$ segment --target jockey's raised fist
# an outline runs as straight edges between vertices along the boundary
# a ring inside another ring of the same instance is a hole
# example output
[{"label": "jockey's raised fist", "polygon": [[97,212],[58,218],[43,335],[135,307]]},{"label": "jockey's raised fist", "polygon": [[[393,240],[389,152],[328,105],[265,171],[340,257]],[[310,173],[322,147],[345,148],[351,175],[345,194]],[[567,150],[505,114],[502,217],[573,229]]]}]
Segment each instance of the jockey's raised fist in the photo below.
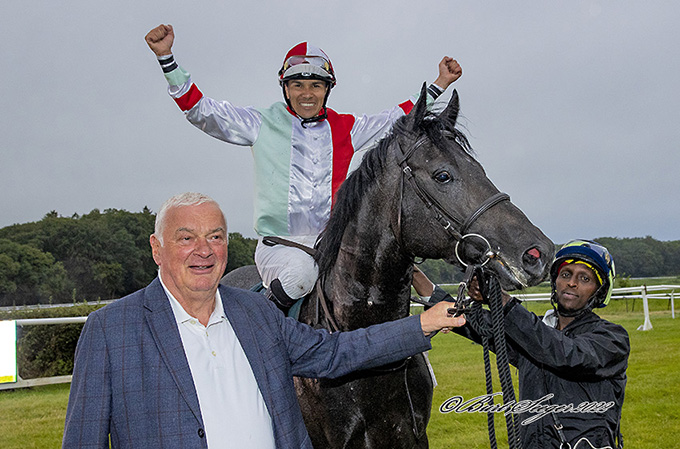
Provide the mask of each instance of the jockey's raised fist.
[{"label": "jockey's raised fist", "polygon": [[158,56],[168,55],[171,54],[172,47],[174,40],[174,33],[172,25],[165,25],[161,24],[147,33],[145,40],[152,51]]}]

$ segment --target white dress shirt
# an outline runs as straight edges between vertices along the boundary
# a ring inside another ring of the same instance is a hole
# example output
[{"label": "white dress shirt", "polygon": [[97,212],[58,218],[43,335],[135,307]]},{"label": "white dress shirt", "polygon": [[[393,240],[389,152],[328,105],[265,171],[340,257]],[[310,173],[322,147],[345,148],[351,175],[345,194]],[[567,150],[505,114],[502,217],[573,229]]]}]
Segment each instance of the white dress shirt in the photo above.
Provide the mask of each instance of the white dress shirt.
[{"label": "white dress shirt", "polygon": [[275,443],[271,418],[243,349],[231,325],[225,315],[219,291],[216,294],[215,309],[211,315],[207,326],[203,326],[197,319],[188,314],[177,300],[168,290],[161,280],[176,319],[185,353],[189,364],[198,397],[209,449],[234,448],[275,449]]}]

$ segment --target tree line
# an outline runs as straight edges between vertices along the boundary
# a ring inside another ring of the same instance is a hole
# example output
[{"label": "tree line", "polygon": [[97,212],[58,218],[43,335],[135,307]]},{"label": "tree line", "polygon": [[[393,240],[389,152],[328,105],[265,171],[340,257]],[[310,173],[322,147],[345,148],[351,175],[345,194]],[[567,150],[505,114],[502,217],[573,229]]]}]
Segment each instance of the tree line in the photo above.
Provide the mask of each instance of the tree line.
[{"label": "tree line", "polygon": [[[45,215],[40,221],[8,226],[0,229],[0,306],[91,301],[118,298],[144,287],[157,275],[157,268],[151,256],[149,237],[154,228],[155,215],[146,206],[140,213],[108,208],[101,213],[97,208],[87,214],[64,217],[53,211]],[[623,238],[603,237],[596,240],[607,246],[614,258],[619,276],[643,277],[680,275],[680,241],[660,241],[648,236],[643,238]],[[237,233],[229,233],[229,260],[227,271],[252,263],[256,240]],[[462,277],[460,268],[442,262],[427,260],[421,268],[435,283],[457,283]]]},{"label": "tree line", "polygon": [[[79,216],[63,217],[54,211],[47,214],[40,221],[8,226],[0,229],[0,306],[91,301],[112,299],[124,296],[146,286],[157,274],[157,267],[152,257],[148,238],[154,231],[155,214],[145,207],[141,212],[133,213],[124,210],[108,209],[103,212],[96,209],[85,215]],[[244,238],[238,233],[230,233],[229,258],[228,270],[252,263],[256,240]]]}]

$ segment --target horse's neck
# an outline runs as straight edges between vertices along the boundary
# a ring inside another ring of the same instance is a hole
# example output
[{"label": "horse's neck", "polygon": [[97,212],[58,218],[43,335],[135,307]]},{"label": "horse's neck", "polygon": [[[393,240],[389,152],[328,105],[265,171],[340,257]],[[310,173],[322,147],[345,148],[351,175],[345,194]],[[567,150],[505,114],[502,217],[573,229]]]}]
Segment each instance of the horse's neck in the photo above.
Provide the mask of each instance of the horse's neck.
[{"label": "horse's neck", "polygon": [[382,223],[374,223],[370,226],[357,227],[356,225],[348,227],[343,238],[343,243],[335,264],[326,281],[325,291],[329,294],[333,303],[334,315],[342,329],[354,329],[407,316],[409,312],[410,286],[411,280],[410,260],[401,250],[389,227],[389,217]]}]

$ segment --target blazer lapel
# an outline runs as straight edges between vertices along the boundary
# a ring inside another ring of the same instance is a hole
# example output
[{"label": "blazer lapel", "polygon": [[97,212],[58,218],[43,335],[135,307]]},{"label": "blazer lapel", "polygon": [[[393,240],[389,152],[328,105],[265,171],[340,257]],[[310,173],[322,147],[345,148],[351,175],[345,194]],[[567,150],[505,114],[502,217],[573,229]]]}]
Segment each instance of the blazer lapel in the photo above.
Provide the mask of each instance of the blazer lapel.
[{"label": "blazer lapel", "polygon": [[154,340],[159,350],[161,357],[167,366],[179,390],[198,421],[203,424],[198,399],[189,365],[184,350],[175,317],[168,299],[158,277],[145,289],[144,297],[145,317]]}]

